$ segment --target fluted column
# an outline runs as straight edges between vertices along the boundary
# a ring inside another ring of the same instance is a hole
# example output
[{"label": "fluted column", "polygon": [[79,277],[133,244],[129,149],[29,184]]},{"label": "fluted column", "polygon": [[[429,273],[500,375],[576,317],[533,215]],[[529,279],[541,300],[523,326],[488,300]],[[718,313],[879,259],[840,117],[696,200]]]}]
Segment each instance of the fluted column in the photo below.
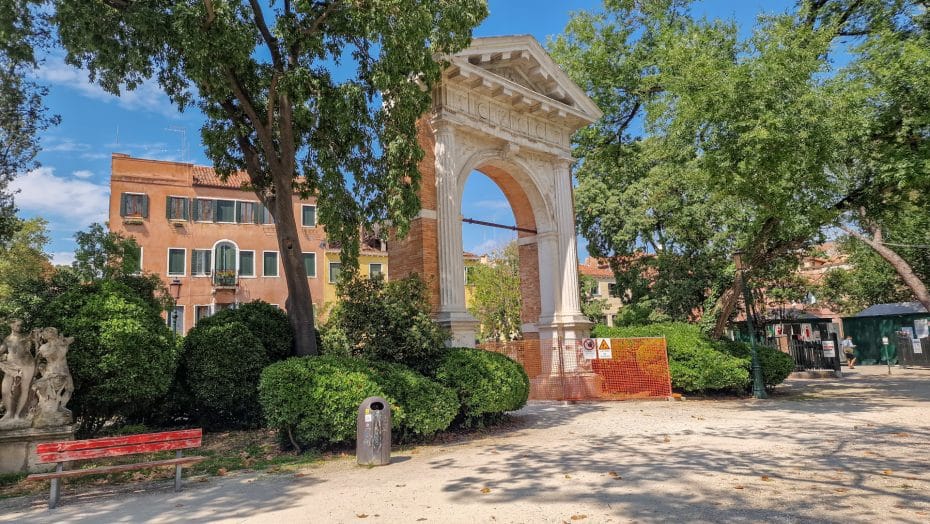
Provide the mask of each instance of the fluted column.
[{"label": "fluted column", "polygon": [[462,232],[460,216],[457,204],[458,195],[457,180],[457,169],[454,152],[455,134],[453,127],[446,124],[438,124],[435,130],[435,144],[437,199],[437,225],[440,290],[440,312],[454,312],[465,311],[464,274],[464,265],[462,255]]},{"label": "fluted column", "polygon": [[559,314],[565,316],[581,316],[579,286],[577,268],[578,263],[574,213],[571,182],[570,161],[566,160],[560,160],[553,163],[555,188],[555,206],[557,230],[559,234],[559,252],[561,285]]}]

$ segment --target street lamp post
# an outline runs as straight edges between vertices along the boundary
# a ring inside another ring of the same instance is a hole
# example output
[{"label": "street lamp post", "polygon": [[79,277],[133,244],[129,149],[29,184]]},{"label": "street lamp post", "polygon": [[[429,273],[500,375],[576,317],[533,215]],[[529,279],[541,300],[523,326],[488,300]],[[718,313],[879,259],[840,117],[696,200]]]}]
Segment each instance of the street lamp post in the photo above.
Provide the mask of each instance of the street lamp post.
[{"label": "street lamp post", "polygon": [[177,330],[178,310],[176,304],[180,297],[180,292],[182,283],[179,279],[175,279],[171,281],[170,286],[174,292],[175,304],[172,310],[172,324],[171,326],[173,330]]},{"label": "street lamp post", "polygon": [[760,399],[768,398],[765,390],[763,376],[757,348],[755,327],[752,315],[752,298],[745,277],[744,253],[741,251],[736,251],[733,256],[737,277],[740,281],[740,286],[743,294],[746,313],[746,319],[749,332],[751,353],[752,391],[755,398]]}]

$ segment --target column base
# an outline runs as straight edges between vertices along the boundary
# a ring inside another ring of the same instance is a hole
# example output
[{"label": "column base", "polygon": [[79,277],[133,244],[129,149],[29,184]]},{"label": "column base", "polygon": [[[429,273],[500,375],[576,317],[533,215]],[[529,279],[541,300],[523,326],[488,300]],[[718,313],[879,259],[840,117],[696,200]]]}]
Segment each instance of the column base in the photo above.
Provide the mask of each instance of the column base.
[{"label": "column base", "polygon": [[451,331],[453,337],[448,343],[450,347],[475,347],[476,336],[479,323],[471,314],[466,311],[447,311],[436,314],[436,321],[443,327]]},{"label": "column base", "polygon": [[541,317],[538,324],[539,336],[541,340],[556,340],[560,338],[563,340],[578,340],[589,336],[593,324],[586,316],[579,314],[568,315],[555,315],[548,317]]},{"label": "column base", "polygon": [[530,380],[530,392],[529,399],[534,400],[575,400],[596,399],[600,398],[604,379],[599,375],[590,372],[566,373],[564,377],[557,375],[540,376]]}]

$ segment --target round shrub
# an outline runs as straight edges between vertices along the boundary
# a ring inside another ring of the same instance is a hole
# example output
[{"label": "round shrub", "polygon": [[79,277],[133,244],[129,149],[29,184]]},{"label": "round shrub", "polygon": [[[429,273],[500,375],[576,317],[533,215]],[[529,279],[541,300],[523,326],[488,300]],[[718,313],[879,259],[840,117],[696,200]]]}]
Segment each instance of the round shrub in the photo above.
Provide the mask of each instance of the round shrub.
[{"label": "round shrub", "polygon": [[75,387],[69,407],[79,419],[81,435],[92,435],[113,417],[133,418],[145,414],[167,393],[177,367],[178,353],[176,339],[162,318],[158,305],[141,297],[130,288],[118,282],[106,281],[74,287],[53,300],[48,308],[50,317],[43,320],[58,329],[63,335],[75,337],[67,355]]},{"label": "round shrub", "polygon": [[525,405],[529,394],[529,380],[523,368],[520,364],[501,354],[470,348],[454,348],[445,351],[440,357],[434,371],[435,379],[440,383],[456,391],[461,404],[460,421],[467,426],[478,425],[497,418],[505,412],[520,409]]},{"label": "round shrub", "polygon": [[234,309],[227,309],[218,312],[212,316],[200,320],[197,327],[203,327],[219,325],[237,322],[243,323],[250,333],[259,339],[267,354],[270,361],[276,361],[286,358],[292,354],[293,333],[285,311],[260,300],[250,302],[240,304]]},{"label": "round shrub", "polygon": [[250,332],[246,325],[240,321],[224,324],[212,323],[198,326],[190,331],[184,342],[184,355],[181,373],[183,383],[193,403],[190,407],[193,415],[204,425],[211,429],[249,427],[259,426],[262,420],[257,387],[261,372],[269,360],[261,340]]},{"label": "round shrub", "polygon": [[395,440],[400,442],[426,438],[449,427],[459,412],[460,404],[456,392],[404,366],[396,364],[378,363],[373,368],[378,383],[388,395],[395,399],[403,409],[404,417],[400,424]]},{"label": "round shrub", "polygon": [[355,437],[357,408],[366,397],[377,396],[385,398],[392,406],[392,428],[399,428],[404,413],[378,383],[375,376],[363,361],[332,356],[315,357],[296,357],[269,365],[262,371],[259,386],[259,398],[268,425],[280,431],[293,444],[300,447],[352,441]]}]

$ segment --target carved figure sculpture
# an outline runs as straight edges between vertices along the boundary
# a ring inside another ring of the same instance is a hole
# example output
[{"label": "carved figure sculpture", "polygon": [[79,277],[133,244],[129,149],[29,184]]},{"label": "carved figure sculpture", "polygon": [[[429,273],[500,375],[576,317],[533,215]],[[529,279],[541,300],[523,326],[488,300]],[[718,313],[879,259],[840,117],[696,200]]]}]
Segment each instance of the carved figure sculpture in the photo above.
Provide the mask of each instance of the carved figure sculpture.
[{"label": "carved figure sculpture", "polygon": [[36,413],[32,426],[39,427],[64,425],[72,423],[72,413],[65,406],[70,399],[74,389],[73,381],[67,363],[66,357],[70,344],[74,341],[73,337],[60,336],[56,328],[51,327],[38,331],[37,341],[44,341],[38,348],[36,358],[41,362],[40,377],[33,384],[38,399]]},{"label": "carved figure sculpture", "polygon": [[22,324],[21,320],[13,320],[10,324],[11,332],[0,345],[0,369],[3,373],[3,378],[0,384],[0,397],[5,412],[0,421],[0,429],[10,429],[29,426],[27,403],[30,398],[31,387],[36,370],[36,360],[32,353],[30,337],[25,335],[21,332]]}]

